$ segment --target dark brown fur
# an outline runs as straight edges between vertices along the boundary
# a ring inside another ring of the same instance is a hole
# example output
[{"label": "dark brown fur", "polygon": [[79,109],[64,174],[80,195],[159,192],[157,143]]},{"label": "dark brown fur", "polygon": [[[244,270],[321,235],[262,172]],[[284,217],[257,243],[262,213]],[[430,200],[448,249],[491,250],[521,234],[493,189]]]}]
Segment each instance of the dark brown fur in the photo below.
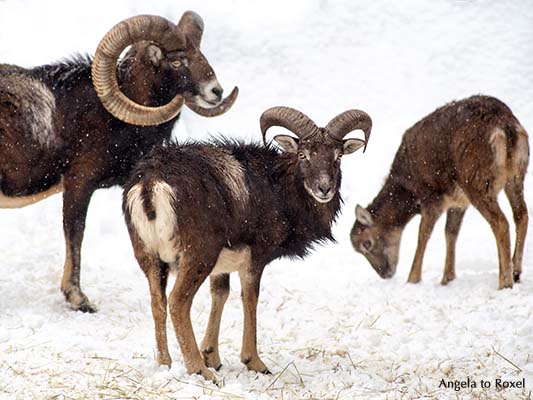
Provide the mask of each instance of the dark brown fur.
[{"label": "dark brown fur", "polygon": [[[351,237],[354,248],[365,255],[377,272],[384,278],[391,277],[396,270],[399,242],[404,227],[411,218],[418,213],[422,214],[417,251],[408,281],[416,284],[421,278],[421,269],[424,250],[435,223],[443,211],[448,213],[446,227],[447,251],[443,285],[455,278],[455,244],[464,213],[469,204],[474,205],[489,223],[497,240],[500,270],[499,288],[512,287],[514,266],[514,280],[518,281],[521,273],[522,257],[527,228],[528,215],[523,193],[523,183],[528,163],[529,153],[527,133],[506,105],[495,98],[484,96],[475,96],[447,104],[421,120],[406,132],[391,168],[389,176],[382,189],[366,210],[358,206],[356,213],[358,218],[352,230]],[[515,252],[511,264],[509,230],[508,223],[497,202],[497,195],[503,188],[510,201],[517,229]]]},{"label": "dark brown fur", "polygon": [[[341,178],[339,157],[347,141],[352,145],[350,152],[363,145],[362,141],[355,146],[352,139],[336,142],[322,132],[311,139],[299,141],[285,137],[286,153],[282,153],[271,147],[233,142],[197,143],[157,148],[137,166],[125,188],[123,205],[126,221],[136,257],[149,282],[155,326],[159,363],[170,365],[166,334],[167,301],[165,292],[168,270],[173,265],[177,267],[177,278],[169,299],[170,312],[187,370],[191,373],[201,373],[207,380],[214,377],[206,367],[220,368],[218,337],[222,310],[229,293],[229,272],[238,271],[241,282],[244,312],[244,328],[241,361],[252,371],[269,372],[258,354],[256,339],[256,312],[262,272],[267,264],[280,257],[303,257],[317,243],[332,239],[331,226],[340,208],[341,200],[338,190]],[[212,306],[206,334],[199,350],[192,330],[190,308],[195,292],[210,274],[211,279]],[[318,202],[311,188],[327,184],[330,197],[328,202]],[[309,151],[310,158],[303,156]]]},{"label": "dark brown fur", "polygon": [[[109,114],[103,107],[95,92],[91,78],[91,58],[80,57],[65,62],[28,69],[7,65],[0,65],[0,207],[21,207],[63,190],[63,218],[66,247],[66,257],[61,289],[73,309],[92,312],[96,310],[82,291],[80,285],[80,253],[89,201],[95,190],[116,185],[123,185],[136,162],[154,147],[170,139],[173,126],[179,117],[161,125],[144,127],[126,124]],[[117,68],[119,83],[122,91],[135,102],[148,106],[160,106],[166,104],[177,94],[185,94],[190,98],[201,96],[199,83],[213,79],[214,73],[207,61],[196,46],[189,46],[183,51],[165,54],[161,49],[161,58],[156,60],[147,50],[152,44],[141,42],[133,45]],[[51,98],[54,104],[53,108],[43,103],[43,98]],[[48,124],[51,128],[45,132],[34,127]],[[180,67],[170,65],[175,60],[183,61]]]}]

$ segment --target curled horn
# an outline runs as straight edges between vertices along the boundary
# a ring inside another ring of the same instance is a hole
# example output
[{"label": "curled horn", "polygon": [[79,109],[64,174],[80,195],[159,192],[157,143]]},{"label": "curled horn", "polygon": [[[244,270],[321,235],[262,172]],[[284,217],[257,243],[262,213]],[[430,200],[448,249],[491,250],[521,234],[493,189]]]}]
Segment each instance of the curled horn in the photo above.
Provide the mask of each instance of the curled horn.
[{"label": "curled horn", "polygon": [[96,51],[92,67],[92,78],[95,89],[104,107],[117,118],[127,123],[144,126],[161,124],[175,117],[179,112],[185,100],[178,95],[169,103],[160,107],[147,107],[133,102],[120,91],[116,76],[116,63],[123,50],[128,46],[139,41],[146,40],[155,42],[167,51],[174,51],[185,48],[186,42],[185,36],[174,24],[162,17],[149,15],[141,15],[124,20],[113,27],[100,42]]},{"label": "curled horn", "polygon": [[306,139],[317,134],[320,130],[317,126],[308,116],[297,110],[289,107],[277,106],[279,107],[273,107],[262,113],[260,120],[260,125],[264,143],[266,144],[266,131],[273,126],[281,126],[291,131],[301,139]]},{"label": "curled horn", "polygon": [[187,38],[189,43],[196,47],[200,47],[200,44],[204,28],[204,24],[202,18],[196,13],[192,11],[186,11],[182,16],[178,23],[177,27]]},{"label": "curled horn", "polygon": [[325,128],[328,135],[336,140],[341,140],[350,132],[357,129],[363,130],[365,137],[365,142],[363,151],[365,151],[370,136],[372,125],[372,120],[368,114],[360,110],[348,110],[338,115],[329,122]]}]

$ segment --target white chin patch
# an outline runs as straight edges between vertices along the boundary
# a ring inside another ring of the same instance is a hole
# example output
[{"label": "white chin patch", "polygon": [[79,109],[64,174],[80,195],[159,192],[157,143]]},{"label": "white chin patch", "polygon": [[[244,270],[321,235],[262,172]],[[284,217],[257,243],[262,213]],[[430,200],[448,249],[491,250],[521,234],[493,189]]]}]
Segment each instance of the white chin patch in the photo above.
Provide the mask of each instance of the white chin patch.
[{"label": "white chin patch", "polygon": [[195,100],[196,105],[200,106],[200,107],[208,109],[216,107],[219,103],[210,103],[204,100],[204,98],[199,95],[198,95],[194,97],[194,102]]},{"label": "white chin patch", "polygon": [[321,198],[313,194],[314,199],[318,202],[321,203],[328,203],[333,197],[333,196],[326,198]]},{"label": "white chin patch", "polygon": [[305,182],[304,181],[304,186],[306,190],[317,202],[322,203],[328,203],[334,196],[329,197],[327,198],[323,198],[316,195],[313,190],[309,188]]},{"label": "white chin patch", "polygon": [[332,198],[335,196],[326,197],[328,198],[321,197],[317,195],[312,191],[308,190],[308,191],[317,202],[322,203],[327,203],[332,200]]}]

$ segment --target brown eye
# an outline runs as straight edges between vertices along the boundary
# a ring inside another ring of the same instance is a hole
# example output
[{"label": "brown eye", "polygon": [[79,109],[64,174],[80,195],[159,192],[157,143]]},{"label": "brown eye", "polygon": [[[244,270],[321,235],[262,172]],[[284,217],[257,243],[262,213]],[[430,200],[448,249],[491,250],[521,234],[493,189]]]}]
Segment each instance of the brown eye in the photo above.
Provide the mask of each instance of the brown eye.
[{"label": "brown eye", "polygon": [[372,247],[372,241],[370,240],[365,240],[362,244],[363,248],[367,251],[371,251],[370,250]]},{"label": "brown eye", "polygon": [[305,152],[298,152],[298,157],[301,159],[305,159],[306,157],[307,156],[303,153]]}]

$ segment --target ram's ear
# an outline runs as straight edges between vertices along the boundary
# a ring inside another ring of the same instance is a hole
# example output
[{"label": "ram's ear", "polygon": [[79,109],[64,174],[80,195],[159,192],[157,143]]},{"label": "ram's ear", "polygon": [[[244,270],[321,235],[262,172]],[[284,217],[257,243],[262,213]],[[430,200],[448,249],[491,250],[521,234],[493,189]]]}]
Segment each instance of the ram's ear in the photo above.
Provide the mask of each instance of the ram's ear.
[{"label": "ram's ear", "polygon": [[298,149],[298,139],[292,137],[287,135],[277,135],[273,138],[279,146],[286,152],[293,153],[297,153]]},{"label": "ram's ear", "polygon": [[372,226],[374,223],[371,213],[366,209],[362,207],[358,205],[357,204],[355,212],[357,221],[366,226]]},{"label": "ram's ear", "polygon": [[150,61],[154,66],[158,67],[163,59],[164,58],[164,54],[160,47],[154,44],[150,44],[146,47],[145,54],[146,59]]},{"label": "ram's ear", "polygon": [[363,147],[365,143],[366,142],[360,139],[347,139],[343,141],[343,154],[350,154],[356,151],[362,147]]}]

